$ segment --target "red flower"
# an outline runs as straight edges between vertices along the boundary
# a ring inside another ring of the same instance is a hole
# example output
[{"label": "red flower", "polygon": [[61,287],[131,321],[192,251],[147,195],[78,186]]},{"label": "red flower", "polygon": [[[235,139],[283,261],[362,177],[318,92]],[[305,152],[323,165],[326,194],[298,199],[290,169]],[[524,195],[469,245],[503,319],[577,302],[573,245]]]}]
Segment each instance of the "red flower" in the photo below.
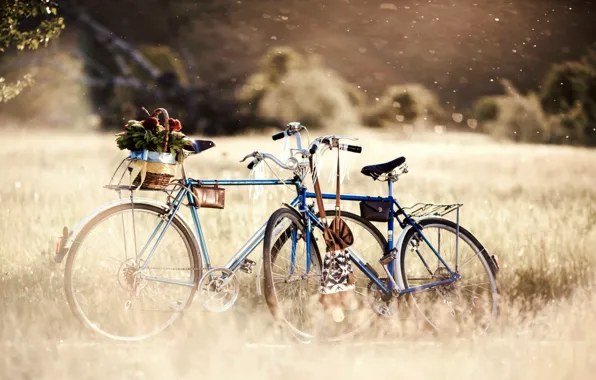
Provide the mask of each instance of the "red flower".
[{"label": "red flower", "polygon": [[181,130],[182,128],[180,121],[177,119],[169,118],[168,120],[170,128],[171,131],[175,131],[177,132]]},{"label": "red flower", "polygon": [[154,117],[149,117],[142,122],[143,127],[149,130],[156,130],[159,123],[158,119]]}]

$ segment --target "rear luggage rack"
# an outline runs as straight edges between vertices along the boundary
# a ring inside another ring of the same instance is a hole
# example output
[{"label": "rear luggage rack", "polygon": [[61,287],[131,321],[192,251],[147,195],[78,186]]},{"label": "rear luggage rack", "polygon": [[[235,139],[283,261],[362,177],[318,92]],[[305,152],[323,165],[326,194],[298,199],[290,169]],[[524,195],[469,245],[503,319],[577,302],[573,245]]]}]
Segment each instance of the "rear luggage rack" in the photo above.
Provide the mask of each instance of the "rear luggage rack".
[{"label": "rear luggage rack", "polygon": [[460,203],[448,204],[420,203],[417,203],[411,206],[403,208],[407,215],[414,218],[419,218],[429,216],[438,216],[442,217],[458,209],[464,205]]},{"label": "rear luggage rack", "polygon": [[115,191],[119,193],[123,191],[152,191],[171,192],[177,184],[177,182],[173,181],[168,185],[160,189],[142,188],[139,186],[132,186],[128,183],[128,179],[127,174],[131,175],[132,169],[131,164],[134,160],[129,157],[125,157],[121,162],[115,170],[108,184],[103,186],[103,188]]}]

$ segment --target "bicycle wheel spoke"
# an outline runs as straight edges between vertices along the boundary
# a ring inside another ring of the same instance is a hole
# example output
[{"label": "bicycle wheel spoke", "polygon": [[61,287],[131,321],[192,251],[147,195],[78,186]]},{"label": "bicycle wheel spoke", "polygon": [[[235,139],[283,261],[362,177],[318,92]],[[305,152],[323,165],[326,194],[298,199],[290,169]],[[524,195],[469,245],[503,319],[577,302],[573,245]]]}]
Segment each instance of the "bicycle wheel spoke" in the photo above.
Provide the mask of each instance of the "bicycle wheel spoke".
[{"label": "bicycle wheel spoke", "polygon": [[[130,253],[130,247],[136,243],[128,240],[135,236],[140,241],[150,241],[145,227],[149,226],[149,235],[153,232],[152,227],[158,225],[164,212],[160,207],[144,204],[134,204],[135,223],[130,223],[131,204],[123,204],[114,207],[110,212],[92,219],[81,233],[76,249],[70,252],[67,261],[67,293],[70,305],[83,322],[97,332],[113,339],[126,340],[138,340],[154,335],[170,325],[189,304],[193,297],[201,270],[200,262],[193,238],[175,216],[156,247],[152,259],[152,266],[140,269],[142,262],[124,252],[125,260],[117,259],[112,253],[122,251]],[[107,266],[97,259],[97,254],[119,264]],[[169,281],[150,281],[141,275],[158,278]]]},{"label": "bicycle wheel spoke", "polygon": [[[481,333],[488,327],[490,321],[496,317],[496,285],[483,248],[475,243],[467,231],[460,229],[458,239],[456,235],[456,225],[451,222],[427,220],[423,227],[425,236],[434,236],[429,242],[437,251],[448,266],[455,268],[453,261],[457,259],[456,250],[456,243],[458,244],[460,261],[458,273],[462,276],[459,280],[441,285],[434,286],[428,291],[417,291],[410,293],[416,307],[430,325],[440,332],[450,332],[458,334]],[[409,288],[432,284],[450,279],[452,275],[450,270],[437,259],[438,267],[426,277],[429,268],[422,263],[420,258],[436,256],[431,247],[421,245],[413,252],[409,249],[402,250],[402,268],[406,284]],[[405,241],[407,247],[416,234],[412,233]]]},{"label": "bicycle wheel spoke", "polygon": [[[272,214],[266,229],[264,247],[265,269],[266,294],[274,293],[276,297],[267,297],[274,300],[275,305],[268,304],[276,316],[280,316],[295,335],[306,337],[319,334],[318,326],[324,314],[319,292],[321,270],[320,255],[324,255],[322,231],[317,228],[314,232],[315,236],[311,240],[311,266],[308,275],[306,271],[307,250],[304,227],[307,223],[302,223],[292,211],[281,209]],[[345,315],[345,322],[333,328],[333,340],[349,336],[368,324],[367,322],[374,313],[367,300],[370,296],[368,288],[370,281],[362,272],[355,273],[356,285],[353,293],[353,300],[346,304]],[[375,260],[382,256],[386,243],[378,231],[362,222],[359,217],[347,212],[342,214],[342,218],[348,223],[356,243],[352,248],[357,256],[366,261],[365,257],[370,257]],[[297,230],[299,239],[295,240],[295,251],[292,252],[292,232]],[[280,233],[274,227],[286,222],[290,222],[285,230]],[[335,211],[329,211],[328,218],[333,217]],[[355,265],[353,270],[358,271]]]},{"label": "bicycle wheel spoke", "polygon": [[459,270],[460,268],[460,271],[470,263],[475,258],[482,253],[481,251],[477,251],[471,256],[467,259],[466,259],[464,263],[460,265]]}]

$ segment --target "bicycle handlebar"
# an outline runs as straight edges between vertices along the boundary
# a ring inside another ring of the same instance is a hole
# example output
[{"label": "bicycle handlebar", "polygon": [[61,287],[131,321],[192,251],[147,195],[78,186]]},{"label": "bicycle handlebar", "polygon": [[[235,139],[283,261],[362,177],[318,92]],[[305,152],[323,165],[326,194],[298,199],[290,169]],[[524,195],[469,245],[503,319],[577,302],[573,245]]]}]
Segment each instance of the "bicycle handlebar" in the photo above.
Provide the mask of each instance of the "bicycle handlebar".
[{"label": "bicycle handlebar", "polygon": [[[308,150],[300,148],[295,150],[305,158],[309,157],[315,154],[321,144],[324,145],[322,153],[326,150],[335,147],[339,149],[355,153],[361,153],[363,147],[349,144],[340,144],[338,140],[342,139],[357,140],[357,138],[346,136],[336,136],[332,135],[317,138],[312,143]],[[255,158],[246,167],[251,170],[261,161],[265,159],[269,159],[283,169],[292,170],[296,170],[300,165],[299,161],[294,157],[290,157],[286,164],[275,156],[269,153],[263,153],[256,151],[245,156],[240,162],[244,162],[247,158],[251,157]],[[298,138],[301,130],[306,128],[299,123],[289,123],[285,131],[276,133],[271,137],[275,141],[285,137],[294,135]]]},{"label": "bicycle handlebar", "polygon": [[344,150],[355,153],[361,153],[363,147],[349,144],[340,144],[338,140],[343,139],[358,140],[355,138],[344,136],[325,136],[314,140],[309,149],[309,153],[312,155],[315,154],[318,149],[320,144],[324,144],[324,149],[333,148],[334,145],[341,150]]},{"label": "bicycle handlebar", "polygon": [[347,145],[346,150],[355,153],[361,153],[362,151],[362,147],[360,146],[351,145]]},{"label": "bicycle handlebar", "polygon": [[249,154],[244,157],[240,162],[244,161],[251,156],[255,158],[247,165],[248,169],[252,169],[256,164],[263,160],[268,159],[272,161],[276,164],[283,169],[290,170],[295,170],[298,165],[298,161],[294,157],[290,157],[288,165],[284,163],[272,154],[255,151],[255,152]]}]

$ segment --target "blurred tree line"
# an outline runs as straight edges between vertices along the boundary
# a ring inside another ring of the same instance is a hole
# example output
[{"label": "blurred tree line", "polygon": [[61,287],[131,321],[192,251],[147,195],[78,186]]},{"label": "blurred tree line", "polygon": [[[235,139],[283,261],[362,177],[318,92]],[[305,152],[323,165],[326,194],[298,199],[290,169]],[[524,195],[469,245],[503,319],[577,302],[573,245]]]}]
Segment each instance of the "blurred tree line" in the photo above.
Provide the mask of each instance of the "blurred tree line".
[{"label": "blurred tree line", "polygon": [[587,54],[579,60],[553,64],[543,80],[540,90],[536,92],[532,91],[525,95],[520,93],[509,80],[501,81],[507,94],[482,97],[476,101],[473,112],[479,123],[480,131],[517,141],[592,146],[596,146],[596,48],[589,50]]},{"label": "blurred tree line", "polygon": [[[419,85],[390,86],[379,101],[370,101],[364,92],[325,65],[321,57],[315,54],[301,54],[287,46],[272,46],[257,65],[228,58],[242,55],[247,46],[243,33],[249,34],[252,28],[246,23],[235,24],[228,16],[236,0],[145,0],[141,6],[134,0],[120,0],[118,5],[123,11],[115,18],[113,9],[100,0],[56,0],[60,13],[68,27],[76,31],[36,59],[38,76],[47,76],[45,83],[16,100],[12,109],[23,110],[24,116],[43,115],[44,123],[50,123],[50,109],[89,108],[101,117],[100,125],[105,129],[118,128],[128,119],[139,117],[139,107],[165,107],[185,122],[185,129],[190,133],[211,134],[231,134],[265,126],[280,126],[288,122],[298,120],[313,126],[328,125],[365,124],[380,126],[401,121],[410,122],[420,117],[445,117],[436,95]],[[81,100],[72,95],[78,92],[85,92],[91,105],[77,105]],[[221,41],[226,41],[225,50],[232,53],[219,57],[212,51],[221,49]],[[54,120],[60,123],[73,122],[75,115],[70,114],[65,120]],[[57,97],[51,87],[64,89],[64,93]],[[15,57],[10,57],[6,62],[14,67]],[[253,67],[254,74],[247,76],[247,67]],[[74,88],[67,95],[69,85]]]},{"label": "blurred tree line", "polygon": [[[290,121],[300,121],[311,126],[366,125],[372,127],[404,125],[438,125],[475,130],[521,141],[594,145],[595,95],[594,84],[595,60],[593,51],[580,61],[553,65],[538,93],[521,94],[510,81],[502,80],[506,90],[506,95],[480,97],[469,112],[456,113],[442,103],[437,92],[419,83],[384,83],[385,89],[375,96],[341,75],[314,50],[302,50],[276,43],[277,37],[264,34],[253,20],[266,19],[279,26],[276,31],[299,29],[309,20],[309,32],[317,29],[317,20],[305,19],[288,23],[309,11],[326,11],[327,2],[305,0],[287,7],[281,2],[277,8],[279,14],[269,14],[270,2],[255,3],[243,8],[242,18],[235,16],[244,2],[233,0],[146,0],[141,3],[134,0],[119,0],[117,6],[107,6],[103,0],[39,0],[27,2],[10,0],[3,5],[0,26],[0,45],[7,50],[0,58],[0,74],[13,78],[11,86],[4,86],[0,94],[5,100],[22,90],[24,94],[12,100],[10,106],[0,105],[3,114],[46,124],[96,124],[87,115],[98,114],[100,127],[106,129],[119,128],[129,119],[141,117],[139,107],[165,107],[184,122],[185,132],[205,135],[241,133],[248,129],[280,126]],[[24,55],[17,50],[45,45],[49,47]],[[259,60],[246,60],[263,50],[263,46],[269,47]],[[376,37],[371,40],[381,49],[388,42]],[[65,24],[66,29],[59,40],[54,40]],[[338,17],[338,23],[344,24],[351,19]],[[27,89],[33,76],[38,84]],[[356,14],[363,14],[361,8],[356,8]]]}]

